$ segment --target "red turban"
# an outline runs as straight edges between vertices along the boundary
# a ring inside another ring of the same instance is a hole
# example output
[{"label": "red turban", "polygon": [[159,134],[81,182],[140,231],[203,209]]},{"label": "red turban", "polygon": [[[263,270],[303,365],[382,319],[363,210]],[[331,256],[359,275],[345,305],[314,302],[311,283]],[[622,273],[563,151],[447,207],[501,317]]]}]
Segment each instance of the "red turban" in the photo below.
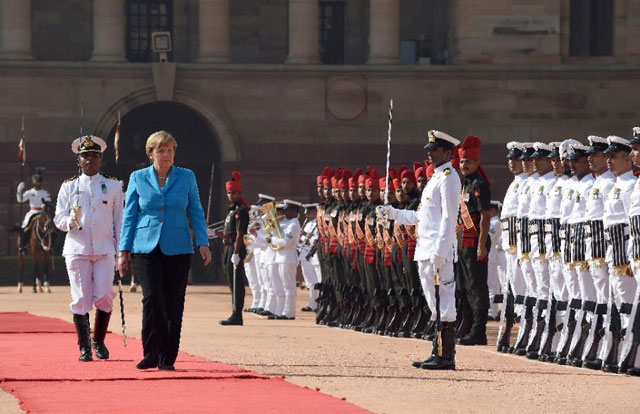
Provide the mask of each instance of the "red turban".
[{"label": "red turban", "polygon": [[415,184],[416,184],[417,180],[416,175],[413,170],[407,170],[403,171],[400,177],[402,181],[405,178],[407,178]]},{"label": "red turban", "polygon": [[459,171],[460,167],[460,163],[459,152],[460,147],[459,145],[454,148],[453,155],[451,161],[452,166],[457,170]]},{"label": "red turban", "polygon": [[361,169],[357,169],[354,173],[352,177],[348,179],[349,188],[357,188],[360,178],[362,175],[362,171]]},{"label": "red turban", "polygon": [[379,186],[380,190],[384,190],[386,185],[386,177],[384,177],[379,179]]},{"label": "red turban", "polygon": [[323,185],[325,179],[327,178],[331,178],[334,174],[333,170],[329,167],[325,167],[322,171],[321,175],[317,176],[317,185]]},{"label": "red turban", "polygon": [[226,191],[241,192],[242,192],[241,173],[237,171],[233,171],[231,180],[226,182]]},{"label": "red turban", "polygon": [[332,177],[331,178],[331,187],[335,189],[339,188],[339,178],[338,176],[334,176]]},{"label": "red turban", "polygon": [[393,179],[393,186],[394,190],[400,189],[401,187],[401,183],[400,179],[396,178],[397,179]]},{"label": "red turban", "polygon": [[331,186],[331,179],[325,177],[323,180],[323,187],[326,188],[330,188]]},{"label": "red turban", "polygon": [[418,178],[421,176],[422,176],[426,177],[425,172],[425,168],[423,167],[418,167],[414,172],[415,175],[414,176],[417,183]]},{"label": "red turban", "polygon": [[460,159],[464,158],[474,160],[478,162],[480,154],[480,149],[482,145],[482,141],[477,137],[473,135],[468,135],[465,139],[458,150],[458,156]]},{"label": "red turban", "polygon": [[430,164],[426,169],[425,175],[427,179],[430,179],[433,174],[435,169],[435,165],[434,164]]},{"label": "red turban", "polygon": [[367,167],[367,168],[369,175],[365,182],[365,186],[367,189],[372,188],[379,189],[379,174],[377,170],[375,168]]}]

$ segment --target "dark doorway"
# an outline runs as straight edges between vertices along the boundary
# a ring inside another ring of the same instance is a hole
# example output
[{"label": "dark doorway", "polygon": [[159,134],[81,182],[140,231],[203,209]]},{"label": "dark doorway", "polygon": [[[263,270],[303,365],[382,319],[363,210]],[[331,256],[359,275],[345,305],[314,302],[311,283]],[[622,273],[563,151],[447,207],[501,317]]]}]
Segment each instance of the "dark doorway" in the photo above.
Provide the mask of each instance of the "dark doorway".
[{"label": "dark doorway", "polygon": [[345,32],[346,24],[345,1],[319,1],[319,51],[321,62],[325,64],[345,64]]},{"label": "dark doorway", "polygon": [[[149,161],[145,152],[146,139],[154,132],[164,130],[170,133],[176,138],[178,145],[176,153],[175,165],[192,170],[196,176],[202,205],[206,216],[210,185],[212,162],[219,166],[220,154],[215,133],[204,118],[188,106],[171,102],[155,102],[138,107],[123,115],[121,121],[119,147],[119,161],[115,163],[113,143],[115,132],[115,126],[108,135],[108,147],[104,155],[104,174],[116,176],[123,180],[126,187],[131,171],[149,166]],[[200,258],[195,255],[192,264],[192,282],[197,283],[215,282],[220,272],[212,266],[205,269]],[[215,173],[213,186],[211,220],[219,219],[225,212],[218,211],[220,197],[224,196],[221,190],[222,180]],[[214,249],[214,259],[220,256]],[[214,260],[214,265],[219,264],[220,260]]]}]

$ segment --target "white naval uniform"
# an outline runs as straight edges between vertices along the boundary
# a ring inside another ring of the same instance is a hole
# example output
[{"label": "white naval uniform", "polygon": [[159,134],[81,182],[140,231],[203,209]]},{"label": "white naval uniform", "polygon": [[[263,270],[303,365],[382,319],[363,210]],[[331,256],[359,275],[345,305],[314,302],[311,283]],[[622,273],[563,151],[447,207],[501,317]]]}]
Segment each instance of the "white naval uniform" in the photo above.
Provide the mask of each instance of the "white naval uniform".
[{"label": "white naval uniform", "polygon": [[[608,229],[617,224],[628,224],[631,200],[631,194],[637,180],[632,171],[630,171],[616,178],[616,182],[612,189],[607,195],[605,199],[603,220],[605,229]],[[607,249],[606,261],[609,267],[609,273],[611,293],[610,301],[619,307],[623,303],[633,304],[637,285],[634,278],[625,274],[618,274],[614,268],[614,255],[613,248],[610,244]],[[622,329],[627,327],[630,315],[628,314],[620,314]],[[627,226],[625,234],[629,234],[629,230]]]},{"label": "white naval uniform", "polygon": [[[509,232],[514,230],[510,226],[517,228],[516,221],[518,215],[519,201],[519,194],[528,174],[522,173],[515,176],[513,181],[509,186],[506,192],[501,213],[501,218],[503,223],[502,242],[502,247],[505,253],[507,265],[507,273],[512,292],[517,301],[516,310],[518,310],[524,299],[526,292],[526,286],[521,268],[518,264],[517,243],[517,232],[515,242],[509,240]],[[506,284],[505,287],[505,294],[508,292]]]},{"label": "white naval uniform", "polygon": [[[553,191],[557,178],[551,170],[543,176],[540,176],[531,192],[530,205],[528,215],[530,223],[531,250],[531,259],[536,281],[535,297],[539,300],[550,300],[550,277],[548,263],[546,254],[546,238],[539,238],[540,232],[544,232],[544,225],[547,215],[547,201]],[[540,220],[540,224],[531,224],[535,220]],[[539,253],[542,248],[545,253],[542,255]]]},{"label": "white naval uniform", "polygon": [[319,292],[314,285],[321,282],[319,261],[317,252],[307,260],[306,257],[318,238],[317,219],[310,220],[309,219],[302,230],[306,236],[306,243],[300,248],[299,259],[303,277],[305,281],[306,286],[309,291],[309,297],[307,306],[315,310],[317,306],[317,299]]},{"label": "white naval uniform", "polygon": [[490,219],[489,231],[489,235],[492,247],[489,252],[488,257],[488,278],[487,282],[490,301],[489,316],[494,318],[499,315],[498,305],[494,300],[495,296],[500,294],[504,285],[505,271],[505,265],[506,259],[500,242],[501,238],[501,224],[499,216],[495,216]]},{"label": "white naval uniform", "polygon": [[[454,261],[456,261],[457,245],[456,228],[458,216],[461,190],[461,182],[457,173],[449,161],[435,169],[433,174],[422,193],[420,206],[417,211],[394,209],[395,224],[416,225],[417,241],[414,259],[418,264],[418,269],[423,291],[430,309],[435,309],[435,271],[439,270],[440,282],[440,305],[441,321],[453,323],[456,319],[455,298]],[[439,269],[434,269],[433,261],[437,256],[440,260],[444,259],[444,265]],[[431,319],[435,320],[437,312],[433,312]]]},{"label": "white naval uniform", "polygon": [[[561,296],[555,298],[560,301],[567,301],[569,306],[571,306],[571,300],[579,300],[576,297],[572,296],[570,286],[577,286],[577,276],[574,268],[571,262],[571,258],[567,259],[567,253],[572,247],[569,240],[570,234],[568,229],[562,232],[561,237],[562,271],[564,282],[564,286]],[[578,180],[576,177],[570,177],[564,181],[562,199],[560,203],[560,223],[563,227],[567,225],[572,212],[575,199],[575,193]],[[565,348],[567,341],[571,339],[569,324],[569,317],[573,314],[569,311],[565,311],[563,315],[559,314],[557,319],[563,319],[563,327],[557,344],[554,349],[561,350]],[[580,308],[573,307],[574,311]]]},{"label": "white naval uniform", "polygon": [[297,217],[289,219],[284,219],[279,223],[283,234],[283,238],[275,237],[271,237],[271,242],[281,248],[276,251],[275,263],[277,263],[280,278],[285,294],[285,299],[283,312],[277,315],[285,316],[289,318],[295,317],[296,299],[297,295],[296,280],[296,276],[298,264],[298,254],[296,248],[300,235],[301,227]]},{"label": "white naval uniform", "polygon": [[[574,254],[576,249],[572,253],[572,261],[577,279],[575,285],[568,287],[571,296],[580,298],[584,306],[585,301],[596,302],[596,296],[595,286],[589,270],[587,262],[580,261]],[[571,225],[575,225],[581,223],[585,223],[586,211],[586,204],[595,180],[591,174],[587,174],[575,184],[574,202],[571,214],[567,221]],[[585,233],[576,234],[576,238],[581,239],[585,244],[585,249],[587,245]],[[584,255],[586,259],[586,250]]]},{"label": "white naval uniform", "polygon": [[22,224],[22,228],[26,228],[32,216],[40,213],[44,205],[43,199],[46,201],[51,201],[50,195],[48,191],[44,189],[38,190],[34,188],[29,188],[31,189],[24,191],[21,195],[18,191],[16,194],[16,198],[18,203],[28,202],[30,209],[26,214],[23,220]]},{"label": "white naval uniform", "polygon": [[[629,258],[634,277],[636,281],[636,292],[631,314],[630,313],[629,327],[634,327],[634,321],[637,316],[638,306],[640,306],[640,257],[637,252],[640,251],[640,241],[632,232],[629,243],[630,258]],[[631,224],[629,225],[638,227],[640,220],[640,180],[637,180],[633,188],[630,199],[629,217]],[[631,347],[636,335],[631,328],[628,328],[624,338],[624,343],[620,360],[623,360],[627,354],[631,351]],[[637,352],[636,356],[632,357],[630,361],[629,367],[640,367],[640,352]]]},{"label": "white naval uniform", "polygon": [[[255,237],[252,246],[257,273],[260,283],[261,290],[260,299],[256,307],[263,310],[266,309],[270,286],[271,286],[270,280],[264,260],[266,254],[265,249],[268,248],[264,239],[265,238]],[[258,230],[259,234],[263,230]]]},{"label": "white naval uniform", "polygon": [[[546,218],[548,223],[545,242],[547,246],[547,256],[549,264],[550,284],[550,288],[554,299],[558,301],[567,301],[567,293],[563,274],[562,255],[562,251],[561,246],[557,246],[561,250],[558,252],[554,252],[552,228],[553,226],[552,221],[558,223],[561,218],[561,206],[563,195],[566,190],[566,186],[570,178],[564,175],[557,179],[547,199]],[[561,318],[557,317],[557,322],[561,324]],[[565,311],[558,311],[560,315]]]},{"label": "white naval uniform", "polygon": [[[575,201],[575,193],[578,180],[576,177],[572,177],[565,181],[560,210],[560,220],[561,226],[568,225],[569,219],[573,210],[573,205]],[[563,260],[563,271],[565,288],[567,300],[576,299],[576,298],[572,296],[570,286],[575,286],[577,277],[574,269],[571,263],[571,260],[567,261],[565,255],[565,251],[572,248],[566,244],[570,244],[569,238],[570,236],[568,229],[561,240]]]},{"label": "white naval uniform", "polygon": [[[67,233],[63,250],[70,282],[72,302],[70,306],[72,313],[82,315],[92,310],[94,304],[99,309],[108,313],[112,311],[112,301],[115,296],[113,289],[113,280],[115,269],[115,257],[119,243],[122,221],[124,198],[120,181],[97,174],[91,177],[83,174],[78,177],[65,181],[59,190],[54,222],[57,228]],[[78,220],[82,230],[77,229],[70,216],[72,206],[80,206],[81,210]]]},{"label": "white naval uniform", "polygon": [[276,315],[281,315],[284,309],[285,299],[285,292],[279,273],[278,265],[276,262],[276,252],[270,247],[266,241],[267,236],[262,229],[258,231],[258,237],[255,239],[258,240],[266,246],[262,254],[263,265],[265,269],[269,282],[268,294],[264,310]]},{"label": "white naval uniform", "polygon": [[[525,241],[523,236],[518,238],[519,247],[518,252],[524,280],[526,287],[526,291],[525,296],[531,298],[535,298],[537,293],[537,287],[535,273],[533,265],[531,261],[531,256],[533,253],[533,246],[531,246],[531,236],[529,233],[529,239]],[[527,178],[521,187],[519,195],[518,216],[519,219],[526,219],[528,224],[529,213],[531,205],[530,202],[536,187],[537,182],[539,178],[539,173],[535,172]],[[530,252],[526,252],[524,243],[529,243]],[[521,227],[520,234],[525,230]]]},{"label": "white naval uniform", "polygon": [[[609,171],[606,172],[596,177],[586,202],[585,219],[590,222],[597,221],[602,221],[604,213],[604,200],[615,184],[616,176]],[[591,239],[595,230],[595,226],[590,229],[589,242],[587,245],[587,258],[591,275],[592,275],[596,292],[596,299],[597,303],[606,305],[609,295],[609,284],[608,269],[606,263],[604,263],[605,256],[595,257],[591,245]],[[601,244],[604,241],[600,240]]]},{"label": "white naval uniform", "polygon": [[[252,292],[252,303],[250,307],[251,309],[256,308],[261,299],[261,294],[262,292],[258,272],[256,256],[254,251],[252,259],[248,261],[245,260],[244,265],[245,272],[249,286]],[[252,250],[253,252],[253,246],[251,246]]]}]

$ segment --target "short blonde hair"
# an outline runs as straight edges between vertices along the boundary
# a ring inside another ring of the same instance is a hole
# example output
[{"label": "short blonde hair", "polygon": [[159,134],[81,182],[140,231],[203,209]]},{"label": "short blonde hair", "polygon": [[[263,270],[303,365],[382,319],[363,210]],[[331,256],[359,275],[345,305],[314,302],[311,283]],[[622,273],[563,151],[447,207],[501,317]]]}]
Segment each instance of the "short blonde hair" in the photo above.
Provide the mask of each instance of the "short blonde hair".
[{"label": "short blonde hair", "polygon": [[146,152],[149,157],[152,151],[162,146],[173,145],[174,150],[177,149],[177,142],[175,138],[169,133],[165,131],[157,131],[149,136],[146,142]]}]

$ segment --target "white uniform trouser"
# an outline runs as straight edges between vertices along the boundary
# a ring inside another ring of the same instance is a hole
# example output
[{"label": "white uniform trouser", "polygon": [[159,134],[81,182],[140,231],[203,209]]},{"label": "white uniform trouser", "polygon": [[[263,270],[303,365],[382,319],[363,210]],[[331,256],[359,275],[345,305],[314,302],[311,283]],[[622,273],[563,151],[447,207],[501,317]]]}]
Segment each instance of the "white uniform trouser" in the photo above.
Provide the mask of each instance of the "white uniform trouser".
[{"label": "white uniform trouser", "polygon": [[261,296],[261,288],[258,276],[257,267],[254,258],[248,262],[244,262],[245,272],[246,276],[251,290],[253,299],[250,308],[256,308],[260,302]]},{"label": "white uniform trouser", "polygon": [[[634,303],[637,287],[636,279],[627,275],[616,275],[613,266],[609,265],[609,277],[611,294],[609,298],[609,304],[615,304],[619,310],[622,303]],[[611,346],[611,333],[608,327],[609,322],[608,319],[612,309],[608,309],[607,322],[607,327],[605,331],[605,340],[600,352],[600,359],[605,360]],[[631,314],[624,314],[620,313],[621,329],[628,329]]]},{"label": "white uniform trouser", "polygon": [[271,283],[270,279],[267,272],[266,266],[261,262],[257,262],[256,268],[258,276],[261,281],[261,299],[257,307],[261,309],[266,309],[268,296]]},{"label": "white uniform trouser", "polygon": [[531,262],[533,268],[536,281],[536,292],[535,296],[539,299],[548,299],[550,295],[550,280],[549,265],[547,260],[539,257],[534,257]]},{"label": "white uniform trouser", "polygon": [[279,315],[283,315],[289,318],[295,317],[295,312],[297,292],[296,283],[297,263],[279,263],[278,268],[281,282],[284,289],[285,299],[282,313],[277,314]]},{"label": "white uniform trouser", "polygon": [[550,282],[550,286],[553,293],[554,298],[558,301],[568,301],[568,291],[566,287],[563,270],[563,264],[561,258],[556,256],[550,259],[549,264]]},{"label": "white uniform trouser", "polygon": [[[628,328],[624,338],[624,342],[621,354],[621,360],[624,359],[631,349],[632,342],[637,339],[632,331],[632,329],[636,315],[638,306],[640,306],[640,264],[636,261],[632,261],[632,268],[637,287],[635,297],[629,322],[629,328]],[[640,367],[640,352],[636,351],[636,355],[631,358],[629,367]]]},{"label": "white uniform trouser", "polygon": [[116,295],[113,288],[113,284],[115,269],[115,255],[65,255],[65,261],[70,283],[72,301],[70,307],[72,313],[81,315],[90,312],[95,304],[96,308],[107,313],[111,312],[113,299]]},{"label": "white uniform trouser", "polygon": [[526,287],[526,291],[525,295],[531,297],[537,297],[537,284],[536,277],[532,261],[529,259],[520,260],[520,265],[522,272],[523,277]]},{"label": "white uniform trouser", "polygon": [[565,281],[565,285],[567,289],[568,299],[570,301],[574,299],[581,299],[580,286],[578,280],[578,276],[575,270],[571,264],[565,263],[563,267],[563,273]]},{"label": "white uniform trouser", "polygon": [[501,294],[501,284],[500,271],[499,264],[500,266],[498,255],[499,251],[492,251],[489,256],[488,265],[488,276],[487,283],[490,303],[489,304],[489,312],[490,316],[494,317],[498,315],[498,304],[494,300],[495,295]]},{"label": "white uniform trouser", "polygon": [[269,287],[267,301],[265,309],[266,310],[276,315],[281,315],[284,309],[285,299],[285,291],[280,278],[279,273],[278,264],[274,263],[269,263],[265,265],[267,274],[269,278],[270,285]]},{"label": "white uniform trouser", "polygon": [[[455,293],[454,270],[453,262],[447,261],[444,266],[440,269],[440,285],[439,289],[441,322],[455,322],[456,318],[455,299]],[[418,268],[421,285],[430,309],[436,309],[435,289],[434,284],[435,277],[433,266],[430,260],[420,260],[418,263]],[[436,319],[436,312],[432,312],[431,318],[434,322]]]},{"label": "white uniform trouser", "polygon": [[309,291],[309,299],[306,305],[312,309],[316,309],[317,305],[316,301],[319,293],[317,289],[315,289],[315,284],[320,282],[318,275],[316,273],[316,267],[309,261],[304,258],[300,260],[300,264],[305,284]]}]

